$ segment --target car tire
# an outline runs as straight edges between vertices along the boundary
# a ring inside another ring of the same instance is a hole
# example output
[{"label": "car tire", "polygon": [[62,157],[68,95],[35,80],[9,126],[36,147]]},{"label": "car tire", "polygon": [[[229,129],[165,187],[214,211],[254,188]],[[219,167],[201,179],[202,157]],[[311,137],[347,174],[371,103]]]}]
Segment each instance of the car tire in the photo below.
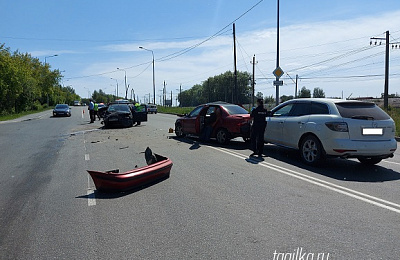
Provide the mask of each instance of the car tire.
[{"label": "car tire", "polygon": [[300,147],[300,154],[302,161],[306,164],[311,166],[315,166],[320,164],[324,158],[324,151],[321,143],[318,138],[313,135],[307,135],[302,141]]},{"label": "car tire", "polygon": [[371,166],[372,165],[378,164],[382,160],[381,158],[371,157],[360,157],[358,158],[357,158],[362,164]]},{"label": "car tire", "polygon": [[221,144],[227,144],[229,141],[230,140],[228,131],[225,129],[222,128],[218,130],[216,134],[216,138],[218,143]]},{"label": "car tire", "polygon": [[181,125],[179,124],[178,123],[175,127],[175,133],[177,137],[184,137],[185,135],[183,131],[183,129]]}]

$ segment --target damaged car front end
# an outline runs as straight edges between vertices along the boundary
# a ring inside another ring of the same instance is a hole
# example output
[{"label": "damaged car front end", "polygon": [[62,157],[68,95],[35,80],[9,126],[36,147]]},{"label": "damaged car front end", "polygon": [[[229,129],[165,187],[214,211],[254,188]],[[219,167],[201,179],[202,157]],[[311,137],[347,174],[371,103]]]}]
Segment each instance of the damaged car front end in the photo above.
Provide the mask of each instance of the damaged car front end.
[{"label": "damaged car front end", "polygon": [[113,127],[129,127],[133,126],[134,122],[132,113],[130,107],[126,104],[111,104],[105,113],[104,118],[104,125],[106,128]]}]

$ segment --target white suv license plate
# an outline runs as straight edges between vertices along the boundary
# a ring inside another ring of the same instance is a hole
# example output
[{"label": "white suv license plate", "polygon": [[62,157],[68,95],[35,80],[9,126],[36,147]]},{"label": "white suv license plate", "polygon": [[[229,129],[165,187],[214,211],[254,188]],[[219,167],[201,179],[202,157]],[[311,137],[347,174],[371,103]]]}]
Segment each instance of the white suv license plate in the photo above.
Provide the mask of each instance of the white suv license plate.
[{"label": "white suv license plate", "polygon": [[362,130],[362,134],[365,135],[369,135],[382,136],[383,134],[383,128],[363,128]]}]

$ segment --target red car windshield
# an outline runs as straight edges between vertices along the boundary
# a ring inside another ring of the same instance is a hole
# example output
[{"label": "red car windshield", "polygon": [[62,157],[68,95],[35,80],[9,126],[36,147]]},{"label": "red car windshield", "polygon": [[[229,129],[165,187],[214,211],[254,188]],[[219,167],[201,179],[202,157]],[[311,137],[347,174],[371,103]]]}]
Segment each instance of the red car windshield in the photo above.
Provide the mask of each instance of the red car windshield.
[{"label": "red car windshield", "polygon": [[249,114],[249,112],[243,108],[239,106],[235,105],[225,105],[223,106],[229,114],[230,115],[245,114]]}]

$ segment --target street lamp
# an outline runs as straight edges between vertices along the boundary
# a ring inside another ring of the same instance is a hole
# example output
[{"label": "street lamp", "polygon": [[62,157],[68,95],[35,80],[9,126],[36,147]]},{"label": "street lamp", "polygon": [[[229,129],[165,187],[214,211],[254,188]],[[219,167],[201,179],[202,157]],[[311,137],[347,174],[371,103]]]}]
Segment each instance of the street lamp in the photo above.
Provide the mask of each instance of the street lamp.
[{"label": "street lamp", "polygon": [[115,99],[119,98],[118,97],[118,80],[114,78],[111,78],[109,79],[116,80],[116,93],[115,97],[117,97]]},{"label": "street lamp", "polygon": [[47,58],[49,58],[58,56],[58,54],[54,54],[56,55],[46,56],[45,59],[45,66],[47,63]]},{"label": "street lamp", "polygon": [[87,91],[88,89],[88,99],[90,99],[90,93],[91,93],[90,89],[89,89],[85,87],[84,87]]},{"label": "street lamp", "polygon": [[128,90],[127,85],[127,81],[126,70],[125,69],[117,68],[117,70],[123,70],[125,73],[125,93],[126,91],[125,99],[127,99],[127,94]]},{"label": "street lamp", "polygon": [[154,54],[153,50],[150,50],[145,48],[141,46],[139,48],[144,50],[149,51],[152,53],[152,58],[154,59],[152,59],[153,75],[153,104],[156,104],[155,97],[155,63]]},{"label": "street lamp", "polygon": [[[45,56],[45,67],[47,63],[47,58],[55,57],[59,55],[57,54],[49,56]],[[49,95],[47,92],[47,106],[49,106]]]}]

